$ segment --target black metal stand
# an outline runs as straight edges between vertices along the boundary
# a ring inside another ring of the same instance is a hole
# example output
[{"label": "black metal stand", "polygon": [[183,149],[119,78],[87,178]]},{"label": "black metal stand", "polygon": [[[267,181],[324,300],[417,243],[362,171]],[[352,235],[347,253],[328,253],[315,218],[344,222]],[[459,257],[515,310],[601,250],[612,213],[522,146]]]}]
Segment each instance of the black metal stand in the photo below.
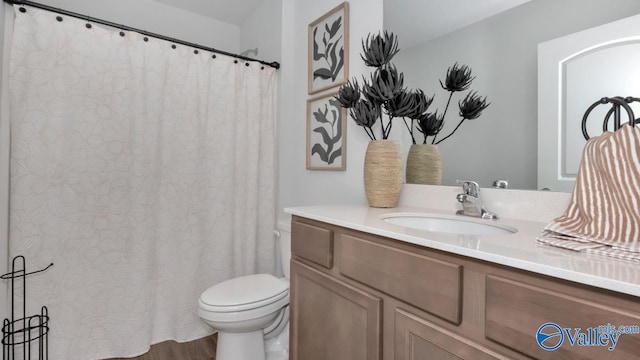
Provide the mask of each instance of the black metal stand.
[{"label": "black metal stand", "polygon": [[[22,256],[17,256],[13,258],[11,272],[0,276],[1,279],[10,280],[11,284],[11,319],[4,319],[2,330],[3,360],[13,360],[18,359],[29,360],[33,359],[44,360],[48,360],[48,347],[49,317],[47,307],[43,305],[39,314],[28,316],[26,314],[26,277],[30,275],[42,272],[53,266],[53,263],[49,264],[46,268],[29,273],[26,272],[25,258]],[[16,309],[16,279],[22,279],[22,313],[15,314],[20,308]],[[18,358],[16,358],[16,350],[21,347],[22,357],[18,349]],[[32,345],[35,345],[37,340],[37,348],[32,349]]]}]

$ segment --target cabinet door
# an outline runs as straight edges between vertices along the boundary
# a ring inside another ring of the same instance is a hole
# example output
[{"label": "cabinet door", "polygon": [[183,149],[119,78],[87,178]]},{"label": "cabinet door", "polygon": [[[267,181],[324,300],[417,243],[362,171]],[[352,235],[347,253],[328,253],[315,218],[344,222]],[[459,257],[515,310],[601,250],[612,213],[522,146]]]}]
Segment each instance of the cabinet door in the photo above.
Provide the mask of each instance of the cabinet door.
[{"label": "cabinet door", "polygon": [[382,303],[381,299],[294,260],[291,265],[291,294],[290,352],[291,360],[381,360],[381,319]]},{"label": "cabinet door", "polygon": [[404,310],[396,308],[395,315],[395,337],[394,342],[395,360],[448,360],[471,359],[475,360],[492,359],[508,359],[471,341]]}]

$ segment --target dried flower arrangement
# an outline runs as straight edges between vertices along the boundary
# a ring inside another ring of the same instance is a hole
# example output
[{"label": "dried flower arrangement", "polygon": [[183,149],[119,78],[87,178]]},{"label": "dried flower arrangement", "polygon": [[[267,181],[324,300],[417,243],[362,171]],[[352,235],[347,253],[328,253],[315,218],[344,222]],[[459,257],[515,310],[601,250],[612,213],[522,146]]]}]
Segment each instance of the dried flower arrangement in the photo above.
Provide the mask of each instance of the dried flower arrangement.
[{"label": "dried flower arrangement", "polygon": [[[350,110],[350,114],[357,125],[362,126],[371,140],[377,140],[374,126],[379,119],[382,139],[387,139],[390,133],[394,118],[402,118],[411,136],[413,144],[416,144],[416,130],[423,135],[423,145],[431,137],[431,144],[439,144],[454,134],[465,120],[477,119],[490,104],[474,91],[470,91],[463,99],[458,102],[460,121],[451,133],[441,139],[436,140],[444,126],[445,118],[454,93],[468,90],[474,78],[468,66],[455,64],[448,69],[444,83],[440,81],[442,88],[449,92],[449,98],[444,111],[440,115],[437,111],[427,112],[435,96],[427,97],[421,89],[409,90],[404,87],[404,75],[390,61],[399,51],[397,37],[392,33],[386,31],[382,34],[370,35],[362,42],[363,51],[361,57],[366,66],[377,68],[368,79],[364,77],[362,87],[355,78],[341,86],[336,98],[342,106]],[[383,115],[387,117],[386,124]]]}]

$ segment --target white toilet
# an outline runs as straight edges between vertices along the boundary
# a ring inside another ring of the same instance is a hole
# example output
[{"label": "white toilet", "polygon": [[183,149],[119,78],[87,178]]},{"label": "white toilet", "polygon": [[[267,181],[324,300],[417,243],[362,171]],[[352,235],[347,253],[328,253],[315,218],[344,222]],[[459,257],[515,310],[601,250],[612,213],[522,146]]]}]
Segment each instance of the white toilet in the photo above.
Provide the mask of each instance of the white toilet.
[{"label": "white toilet", "polygon": [[198,314],[203,321],[218,331],[216,360],[288,360],[289,334],[289,274],[290,246],[290,222],[279,222],[278,227],[280,246],[280,258],[285,278],[278,278],[270,274],[257,274],[234,278],[212,286],[203,292],[199,300]]}]

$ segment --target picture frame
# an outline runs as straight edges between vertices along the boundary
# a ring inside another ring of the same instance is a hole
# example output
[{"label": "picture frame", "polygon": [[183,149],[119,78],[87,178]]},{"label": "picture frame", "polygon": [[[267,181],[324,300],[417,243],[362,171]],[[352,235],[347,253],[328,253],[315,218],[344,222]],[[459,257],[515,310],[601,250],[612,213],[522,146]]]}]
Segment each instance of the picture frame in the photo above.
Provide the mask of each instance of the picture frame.
[{"label": "picture frame", "polygon": [[346,140],[347,122],[347,109],[342,107],[339,101],[334,98],[338,91],[307,100],[307,135],[306,158],[306,166],[308,170],[329,170],[342,171],[346,170],[346,156],[347,144]]},{"label": "picture frame", "polygon": [[308,28],[308,94],[314,94],[330,88],[338,86],[348,81],[349,46],[349,4],[345,1],[311,23]]}]

